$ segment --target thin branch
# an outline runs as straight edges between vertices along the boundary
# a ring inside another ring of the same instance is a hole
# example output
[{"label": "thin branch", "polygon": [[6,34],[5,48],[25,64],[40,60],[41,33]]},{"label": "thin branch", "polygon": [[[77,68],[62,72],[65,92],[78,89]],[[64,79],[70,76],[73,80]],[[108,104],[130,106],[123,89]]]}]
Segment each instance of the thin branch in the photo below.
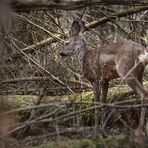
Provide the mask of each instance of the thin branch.
[{"label": "thin branch", "polygon": [[[18,78],[10,79],[2,81],[2,84],[13,83],[25,81],[47,81],[50,79],[47,77],[21,77],[23,78]],[[74,80],[63,79],[63,82],[68,82],[81,85],[87,87],[87,88],[91,88],[92,90],[92,86],[89,84],[85,82]]]},{"label": "thin branch", "polygon": [[53,115],[60,111],[62,108],[58,108],[60,109],[57,109],[54,111],[46,115],[41,116],[35,119],[27,121],[23,124],[19,126],[17,126],[17,127],[13,129],[1,136],[2,137],[9,135],[24,128],[29,126],[35,123],[39,120],[44,119],[46,117],[52,116]]},{"label": "thin branch", "polygon": [[111,22],[117,26],[122,32],[132,40],[134,41],[134,40],[130,35],[129,33],[124,30],[121,26],[116,23],[117,22],[112,19],[111,20],[111,16],[105,13],[101,10],[95,8],[96,10],[105,16],[109,19],[110,19],[110,23]]},{"label": "thin branch", "polygon": [[102,129],[104,132],[105,126],[106,126],[108,121],[109,121],[110,117],[112,116],[115,111],[116,110],[112,110],[108,115],[104,122],[103,121]]},{"label": "thin branch", "polygon": [[[110,18],[106,17],[107,16],[98,19],[98,20],[93,21],[87,24],[86,25],[86,26],[89,31],[89,28],[93,28],[97,27],[97,26],[108,22],[112,20],[115,20],[117,18],[125,17],[129,15],[130,15],[143,11],[148,10],[148,5],[144,6],[141,6],[132,8],[110,15]],[[67,36],[69,32],[67,30],[65,33],[65,36],[61,36],[60,34],[56,35],[53,36],[56,38],[52,38],[50,37],[45,39],[34,44],[29,46],[22,49],[21,50],[25,52],[29,52],[36,48],[44,45],[48,43],[48,44],[52,43],[56,41],[60,38],[62,38],[60,37],[66,38],[66,34]]]},{"label": "thin branch", "polygon": [[[123,105],[123,104],[128,103],[140,102],[140,100],[135,99],[131,99],[129,100],[119,101],[112,103],[106,103],[91,101],[92,102],[88,101],[78,101],[74,102],[68,101],[60,102],[50,103],[38,105],[30,106],[16,109],[4,112],[0,114],[0,116],[2,116],[10,114],[19,112],[28,110],[28,111],[33,109],[37,109],[47,107],[53,107],[60,108],[58,107],[68,106],[72,104],[72,103],[75,104],[85,104],[94,105],[98,105],[102,107],[110,107],[114,108],[115,106],[115,109],[117,105],[119,109],[121,106],[121,105],[125,107],[129,108],[132,106],[128,106],[128,107]],[[136,109],[138,107],[142,107],[139,105],[137,107],[136,105]]]},{"label": "thin branch", "polygon": [[61,108],[65,106],[66,105],[64,105],[60,103],[48,103],[46,104],[36,105],[25,107],[12,110],[1,113],[0,112],[0,116],[5,116],[9,114],[13,114],[23,111],[29,111],[29,110],[42,108],[49,107]]},{"label": "thin branch", "polygon": [[[31,58],[33,57],[31,57],[24,52],[17,46],[13,40],[11,40],[11,41],[18,51],[27,58],[26,60],[28,60],[28,59],[37,66],[42,70],[51,76],[51,78],[57,81],[64,86],[73,94],[75,94],[71,89],[69,86],[65,85],[66,84],[57,77],[50,73],[51,72],[47,70],[43,67],[36,61],[33,59]],[[12,48],[14,47],[11,47],[8,43],[7,45]]]},{"label": "thin branch", "polygon": [[34,26],[44,31],[49,34],[52,38],[58,41],[62,44],[65,44],[65,41],[57,36],[56,36],[49,31],[43,27],[33,22],[26,18],[21,15],[19,15],[15,13],[13,13],[13,16],[17,17],[23,21],[25,21]]},{"label": "thin branch", "polygon": [[28,121],[13,129],[6,133],[1,137],[6,136],[15,132],[24,128],[33,124],[42,123],[50,123],[61,120],[65,118],[70,118],[74,116],[82,113],[85,112],[93,110],[104,107],[107,107],[119,109],[125,108],[128,109],[132,109],[144,107],[148,107],[148,104],[144,104],[130,105],[124,105],[124,106],[112,104],[99,103],[97,103],[101,105],[99,105],[87,108],[73,112],[68,113],[55,118],[52,118],[40,120],[35,119],[30,121]]}]

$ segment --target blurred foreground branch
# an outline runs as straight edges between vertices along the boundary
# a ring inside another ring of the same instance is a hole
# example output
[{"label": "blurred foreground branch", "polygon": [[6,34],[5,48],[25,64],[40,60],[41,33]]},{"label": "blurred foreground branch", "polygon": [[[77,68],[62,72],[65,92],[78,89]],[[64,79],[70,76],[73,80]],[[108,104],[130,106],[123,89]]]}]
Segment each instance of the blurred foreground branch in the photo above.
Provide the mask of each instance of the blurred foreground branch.
[{"label": "blurred foreground branch", "polygon": [[136,0],[125,1],[121,0],[95,0],[91,1],[77,0],[76,1],[72,0],[10,0],[10,3],[14,10],[20,12],[32,11],[39,10],[59,9],[64,10],[74,10],[90,6],[97,5],[144,5],[148,4],[148,1],[146,0],[140,0],[142,1]]}]

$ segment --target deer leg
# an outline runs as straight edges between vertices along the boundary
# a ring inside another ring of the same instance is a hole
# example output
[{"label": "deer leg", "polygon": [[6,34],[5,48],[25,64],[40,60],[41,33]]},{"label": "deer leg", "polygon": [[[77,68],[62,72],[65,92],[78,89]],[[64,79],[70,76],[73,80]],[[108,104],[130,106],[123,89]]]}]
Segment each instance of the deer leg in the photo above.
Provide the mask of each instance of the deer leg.
[{"label": "deer leg", "polygon": [[142,65],[140,69],[141,69],[138,76],[138,80],[142,85],[143,87],[143,76],[144,70],[144,66]]},{"label": "deer leg", "polygon": [[[144,126],[144,124],[145,118],[144,118],[146,115],[146,111],[147,111],[146,107],[143,107],[141,110],[141,112],[139,124],[139,129],[140,127]],[[143,87],[143,80],[142,82],[143,76],[142,74],[141,76],[141,73],[143,74],[144,70],[144,67],[142,67],[141,72],[140,75],[139,73],[138,80],[142,85]],[[143,100],[142,103],[143,105],[145,102],[145,100]],[[143,128],[144,128],[145,127],[143,127]]]},{"label": "deer leg", "polygon": [[106,102],[107,95],[108,91],[109,81],[105,80],[102,82],[102,97],[101,95],[102,99],[102,102]]},{"label": "deer leg", "polygon": [[[97,102],[101,101],[100,100],[100,86],[99,81],[95,81],[97,82],[93,82],[92,84],[95,97],[94,101]],[[99,109],[95,109],[95,129],[97,129],[99,124]]]},{"label": "deer leg", "polygon": [[[136,92],[137,92],[137,94],[141,97],[142,101],[142,105],[143,104],[145,103],[145,99],[148,99],[147,96],[148,98],[148,94],[141,83],[138,81],[136,77],[130,77],[132,78],[128,78],[124,81]],[[139,137],[144,136],[144,130],[143,132],[144,128],[145,121],[146,111],[146,107],[142,107],[141,109],[141,113],[139,123],[138,129],[135,131],[135,136]]]},{"label": "deer leg", "polygon": [[[108,91],[109,81],[105,80],[102,80],[101,87],[102,90],[101,95],[101,100],[104,104],[106,101]],[[106,119],[105,114],[102,114],[101,117],[102,121],[101,122],[102,134],[105,135],[106,135],[105,131],[104,130],[104,125],[107,123],[104,124],[104,120],[106,122]],[[104,112],[102,107],[101,109],[101,113],[103,113]]]},{"label": "deer leg", "polygon": [[[141,135],[143,136],[144,135],[143,128],[144,130],[145,119],[147,108],[145,107],[144,106],[141,110],[140,118],[139,122],[139,126],[135,133],[135,135]],[[138,79],[142,86],[143,86],[143,82],[142,79],[143,75],[140,74],[138,78]],[[143,99],[141,103],[144,104],[145,102],[145,97],[144,100]],[[141,70],[143,71],[142,74],[144,71],[144,69]],[[147,97],[146,99],[148,99]],[[142,127],[142,131],[141,129]],[[140,132],[141,131],[143,132]],[[139,133],[140,133],[141,134],[139,134]]]},{"label": "deer leg", "polygon": [[100,101],[100,85],[98,81],[92,83],[94,95],[95,95],[95,101],[98,102]]},{"label": "deer leg", "polygon": [[[138,128],[135,132],[135,136],[138,137],[140,134],[140,136],[144,136],[145,135],[143,131],[145,122],[145,118],[147,109],[146,107],[142,107],[140,115],[139,123]],[[143,86],[143,83],[142,78],[143,78],[141,74],[140,74],[138,78],[138,79],[142,86]],[[145,102],[145,100],[141,100],[143,101],[140,103],[144,104]],[[144,69],[142,69],[142,74],[144,71]]]}]

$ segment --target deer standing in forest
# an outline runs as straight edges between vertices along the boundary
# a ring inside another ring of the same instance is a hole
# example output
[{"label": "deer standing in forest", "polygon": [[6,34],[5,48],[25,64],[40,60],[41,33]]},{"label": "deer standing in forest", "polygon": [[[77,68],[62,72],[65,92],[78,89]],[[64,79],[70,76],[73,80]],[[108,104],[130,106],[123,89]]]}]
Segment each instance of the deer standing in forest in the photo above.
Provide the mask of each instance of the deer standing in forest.
[{"label": "deer standing in forest", "polygon": [[[93,50],[89,50],[86,45],[85,41],[83,37],[83,31],[84,33],[86,27],[85,26],[84,22],[73,21],[70,32],[70,36],[69,41],[66,46],[64,50],[59,54],[63,57],[65,57],[75,55],[77,56],[82,68],[83,76],[92,84],[94,93],[95,95],[95,101],[100,101],[100,99],[105,103],[108,91],[109,80],[110,81],[120,77],[124,82],[140,96],[143,105],[145,101],[147,98],[148,100],[148,91],[144,89],[142,81],[142,79],[146,62],[145,63],[138,61],[140,60],[139,56],[141,56],[146,50],[146,48],[135,42],[131,41],[122,41],[103,46],[97,49]],[[146,113],[146,107],[142,107],[141,109],[141,113],[139,123],[139,125],[135,133],[136,136],[143,136],[144,134],[145,117]],[[136,63],[138,63],[136,67],[129,73],[130,70],[134,67]],[[102,87],[100,91],[100,83]],[[101,93],[101,99],[100,97],[100,92]]]}]

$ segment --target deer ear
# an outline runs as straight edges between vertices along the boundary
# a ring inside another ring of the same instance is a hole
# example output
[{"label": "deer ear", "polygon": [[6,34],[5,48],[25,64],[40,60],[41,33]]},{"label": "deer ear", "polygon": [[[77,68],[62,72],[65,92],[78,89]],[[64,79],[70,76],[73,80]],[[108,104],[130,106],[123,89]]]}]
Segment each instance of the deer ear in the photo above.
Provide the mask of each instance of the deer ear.
[{"label": "deer ear", "polygon": [[85,21],[84,23],[84,21],[80,21],[80,23],[79,21],[80,29],[82,33],[86,31]]},{"label": "deer ear", "polygon": [[79,34],[80,30],[80,26],[78,21],[73,21],[71,28],[71,31],[70,31],[73,37],[74,36],[75,36]]}]

